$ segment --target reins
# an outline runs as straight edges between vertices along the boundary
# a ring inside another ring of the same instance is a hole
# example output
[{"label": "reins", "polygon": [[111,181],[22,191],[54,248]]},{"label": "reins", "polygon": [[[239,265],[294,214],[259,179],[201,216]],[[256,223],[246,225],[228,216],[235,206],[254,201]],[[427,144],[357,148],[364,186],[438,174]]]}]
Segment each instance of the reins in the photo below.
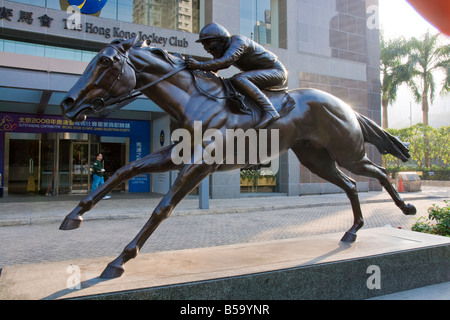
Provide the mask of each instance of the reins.
[{"label": "reins", "polygon": [[[191,72],[193,77],[193,81],[195,86],[198,90],[199,92],[208,97],[215,100],[231,99],[236,97],[238,95],[234,94],[229,95],[225,94],[224,96],[216,96],[208,92],[202,88],[200,86],[197,81],[197,79],[195,74],[192,70]],[[223,85],[225,89],[225,87],[226,87],[224,83]],[[221,78],[222,84],[223,82],[223,80]],[[230,82],[230,86],[232,86],[231,84]],[[235,90],[232,92],[236,92]]]},{"label": "reins", "polygon": [[139,88],[131,90],[130,92],[123,95],[115,98],[109,101],[110,106],[111,105],[124,102],[138,97],[143,94],[141,91],[149,88],[157,84],[162,81],[163,81],[177,73],[187,68],[187,65],[182,66],[182,67],[175,69],[168,73],[158,79],[155,80],[150,83],[143,86]]}]

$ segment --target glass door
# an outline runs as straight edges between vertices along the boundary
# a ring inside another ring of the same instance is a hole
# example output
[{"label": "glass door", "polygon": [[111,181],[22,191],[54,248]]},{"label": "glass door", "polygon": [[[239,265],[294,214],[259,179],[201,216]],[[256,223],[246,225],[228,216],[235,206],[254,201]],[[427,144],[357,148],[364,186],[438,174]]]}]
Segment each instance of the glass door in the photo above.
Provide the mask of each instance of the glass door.
[{"label": "glass door", "polygon": [[71,159],[70,170],[70,187],[71,193],[86,193],[89,191],[90,177],[90,172],[89,168],[90,162],[90,153],[89,142],[71,142],[71,154],[70,161]]},{"label": "glass door", "polygon": [[90,181],[89,186],[89,191],[91,190],[92,182],[92,176],[91,174],[93,169],[93,165],[97,157],[97,155],[99,152],[99,143],[97,142],[93,142],[91,141],[89,145],[90,147],[90,153],[89,172],[89,177]]},{"label": "glass door", "polygon": [[40,185],[40,140],[10,139],[9,158],[9,179],[8,192],[21,194],[32,193],[38,193]]}]

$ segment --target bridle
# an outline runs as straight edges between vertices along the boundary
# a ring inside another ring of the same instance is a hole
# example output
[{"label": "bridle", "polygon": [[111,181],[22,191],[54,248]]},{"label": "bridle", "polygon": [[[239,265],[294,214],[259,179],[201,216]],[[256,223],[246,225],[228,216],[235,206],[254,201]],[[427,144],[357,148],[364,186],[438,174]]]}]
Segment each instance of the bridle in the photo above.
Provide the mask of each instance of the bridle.
[{"label": "bridle", "polygon": [[[116,105],[109,113],[110,113],[121,108],[135,100],[140,96],[143,95],[142,91],[151,87],[163,81],[177,73],[187,68],[187,64],[175,69],[150,83],[140,87],[136,89],[132,89],[128,92],[118,97],[113,98],[106,101],[102,98],[93,99],[93,103],[95,101],[102,104],[106,107]],[[143,70],[138,70],[131,62],[129,58],[128,53],[123,53],[118,50],[115,46],[109,45],[108,47],[112,48],[123,58],[120,59],[121,65],[121,70],[114,81],[110,88],[112,90],[121,78],[124,72],[126,63],[134,70],[135,76]],[[104,76],[110,71],[114,64],[111,64],[111,66],[103,72],[101,76],[96,80],[95,84],[98,85]],[[100,112],[95,110],[96,108],[94,105],[94,112]]]}]

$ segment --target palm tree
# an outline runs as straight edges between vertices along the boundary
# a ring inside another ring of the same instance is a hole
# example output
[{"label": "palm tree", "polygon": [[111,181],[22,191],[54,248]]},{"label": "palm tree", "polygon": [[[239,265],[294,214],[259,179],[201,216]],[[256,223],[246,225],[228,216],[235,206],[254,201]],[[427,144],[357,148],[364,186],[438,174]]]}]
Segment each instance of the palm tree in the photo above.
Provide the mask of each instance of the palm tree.
[{"label": "palm tree", "polygon": [[408,85],[412,91],[415,99],[417,103],[422,103],[423,119],[423,125],[428,127],[428,123],[429,102],[433,103],[436,93],[436,88],[435,73],[440,70],[445,76],[444,82],[441,91],[443,93],[450,91],[450,45],[441,45],[441,34],[432,34],[428,31],[423,37],[423,41],[413,37],[408,41],[407,46],[410,51],[408,59],[409,66],[412,77],[408,82]]},{"label": "palm tree", "polygon": [[404,82],[407,82],[411,76],[409,73],[408,65],[402,62],[408,53],[408,48],[405,40],[401,38],[386,41],[381,33],[380,46],[380,63],[381,77],[382,105],[382,127],[387,130],[388,126],[388,115],[387,111],[388,105],[392,103],[396,100],[398,87]]},{"label": "palm tree", "polygon": [[[431,34],[428,30],[421,41],[414,37],[409,40],[407,45],[410,49],[408,61],[412,76],[408,83],[408,85],[411,89],[417,103],[422,103],[423,125],[425,128],[429,126],[428,116],[429,108],[429,102],[433,103],[436,93],[436,85],[435,76],[437,72],[442,72],[445,76],[441,91],[442,94],[450,91],[450,46],[441,44],[441,34]],[[425,167],[430,167],[429,158],[430,150],[428,133],[424,130],[424,140],[425,146],[424,163]]]}]

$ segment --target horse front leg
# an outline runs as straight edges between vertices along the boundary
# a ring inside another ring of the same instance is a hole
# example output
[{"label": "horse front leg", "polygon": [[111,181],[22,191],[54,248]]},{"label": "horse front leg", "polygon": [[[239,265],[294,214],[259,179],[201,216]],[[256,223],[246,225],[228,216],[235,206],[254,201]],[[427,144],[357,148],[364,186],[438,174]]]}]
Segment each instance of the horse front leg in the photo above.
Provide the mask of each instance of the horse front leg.
[{"label": "horse front leg", "polygon": [[80,227],[83,220],[82,215],[93,208],[103,197],[109,193],[118,185],[138,175],[145,173],[160,172],[164,172],[177,169],[181,165],[176,165],[172,160],[171,153],[174,146],[170,145],[145,157],[124,166],[116,171],[103,185],[83,199],[73,211],[66,216],[59,229],[62,230],[71,230]]},{"label": "horse front leg", "polygon": [[191,165],[187,165],[180,173],[174,184],[155,209],[150,218],[134,239],[128,244],[120,255],[116,259],[109,263],[103,272],[100,277],[105,279],[120,277],[124,271],[124,264],[131,259],[135,258],[144,244],[155,230],[164,220],[168,218],[171,213],[178,203],[207,177],[212,173],[217,170],[218,167],[204,164],[195,164]]}]

